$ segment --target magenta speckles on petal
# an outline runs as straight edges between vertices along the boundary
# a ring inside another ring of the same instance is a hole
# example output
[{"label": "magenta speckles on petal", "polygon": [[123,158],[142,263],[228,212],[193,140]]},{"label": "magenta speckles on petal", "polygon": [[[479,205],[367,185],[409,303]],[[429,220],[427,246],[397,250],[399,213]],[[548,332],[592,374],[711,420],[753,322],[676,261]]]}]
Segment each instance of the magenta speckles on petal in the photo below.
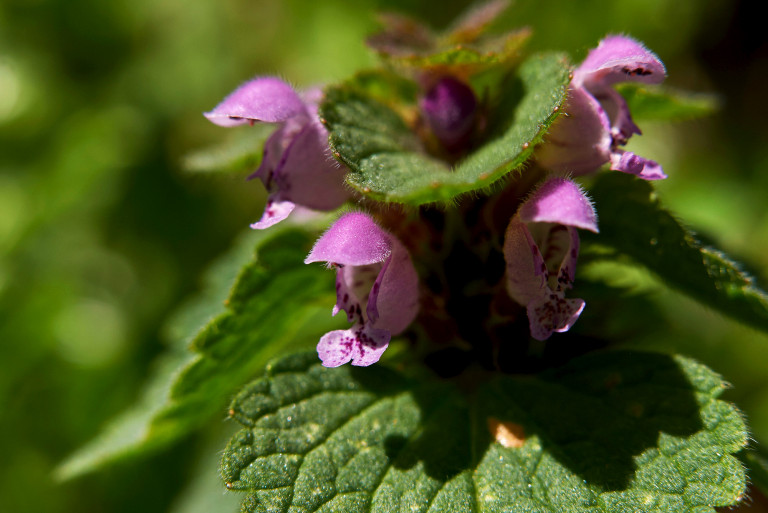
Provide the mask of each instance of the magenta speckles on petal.
[{"label": "magenta speckles on petal", "polygon": [[649,181],[666,177],[660,165],[653,161],[642,159],[646,164],[641,167],[639,157],[626,157],[622,148],[632,135],[642,133],[632,119],[626,101],[612,86],[617,83],[630,81],[654,84],[662,82],[665,77],[665,67],[655,54],[633,39],[623,36],[608,36],[592,51],[581,65],[575,70],[563,115],[556,120],[546,137],[546,141],[538,150],[536,156],[540,166],[562,173],[583,174],[594,171],[604,164],[610,162],[611,169],[634,174]]},{"label": "magenta speckles on petal", "polygon": [[507,290],[513,299],[526,307],[529,319],[531,335],[538,340],[545,340],[554,332],[567,331],[577,319],[584,307],[584,301],[577,299],[565,299],[565,291],[572,287],[579,248],[579,240],[576,227],[597,231],[596,213],[590,201],[576,184],[563,178],[553,177],[545,181],[521,206],[507,227],[504,244],[504,254],[507,267]]},{"label": "magenta speckles on petal", "polygon": [[260,77],[245,83],[236,89],[211,111],[204,114],[210,121],[221,126],[233,126],[247,123],[251,121],[268,122],[283,122],[291,118],[302,114],[306,115],[305,105],[292,87],[283,81],[274,77]]},{"label": "magenta speckles on petal", "polygon": [[574,73],[574,84],[578,87],[582,85],[588,89],[594,87],[603,88],[619,82],[632,81],[647,83],[659,83],[663,81],[666,75],[665,67],[659,58],[639,42],[626,36],[612,35],[605,38],[599,43],[597,48],[591,50],[587,57]]},{"label": "magenta speckles on petal", "polygon": [[569,330],[579,317],[585,306],[585,302],[580,299],[565,299],[563,292],[556,292],[547,297],[542,297],[528,304],[526,309],[528,313],[531,336],[538,340],[546,340],[555,332],[565,332]]},{"label": "magenta speckles on petal", "polygon": [[274,197],[270,197],[267,202],[262,218],[258,221],[250,225],[252,229],[265,229],[285,219],[295,209],[295,204],[289,201],[282,201]]},{"label": "magenta speckles on petal", "polygon": [[336,290],[337,301],[333,311],[334,315],[342,310],[346,311],[348,320],[354,325],[349,329],[331,332],[322,337],[318,346],[318,352],[325,365],[331,367],[341,365],[351,360],[353,365],[369,365],[376,362],[386,348],[391,335],[397,335],[406,329],[418,313],[418,278],[409,254],[400,241],[379,227],[371,217],[365,213],[355,212],[344,215],[322,235],[306,259],[305,263],[324,261],[334,265],[337,270]]},{"label": "magenta speckles on petal", "polygon": [[325,367],[337,367],[349,362],[355,366],[368,366],[376,363],[387,348],[391,337],[390,332],[359,325],[355,325],[354,327],[346,330],[334,330],[321,337],[317,347],[318,355]]}]

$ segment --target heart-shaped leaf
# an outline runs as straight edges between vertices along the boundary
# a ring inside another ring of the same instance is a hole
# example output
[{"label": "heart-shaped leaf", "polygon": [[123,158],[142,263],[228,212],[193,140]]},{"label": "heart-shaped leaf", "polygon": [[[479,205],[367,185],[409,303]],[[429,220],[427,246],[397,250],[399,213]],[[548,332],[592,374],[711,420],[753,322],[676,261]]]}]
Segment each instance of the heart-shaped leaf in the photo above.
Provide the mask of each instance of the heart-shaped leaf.
[{"label": "heart-shaped leaf", "polygon": [[245,387],[234,401],[229,413],[245,427],[231,439],[222,459],[222,474],[228,488],[247,492],[243,510],[251,512],[491,512],[706,512],[739,502],[745,489],[745,473],[734,454],[746,444],[746,430],[740,414],[729,404],[716,399],[725,387],[719,377],[704,367],[685,358],[638,352],[612,352],[585,357],[538,377],[476,376],[462,389],[449,382],[411,380],[381,367],[324,369],[313,354],[290,357],[269,366],[265,376]]}]

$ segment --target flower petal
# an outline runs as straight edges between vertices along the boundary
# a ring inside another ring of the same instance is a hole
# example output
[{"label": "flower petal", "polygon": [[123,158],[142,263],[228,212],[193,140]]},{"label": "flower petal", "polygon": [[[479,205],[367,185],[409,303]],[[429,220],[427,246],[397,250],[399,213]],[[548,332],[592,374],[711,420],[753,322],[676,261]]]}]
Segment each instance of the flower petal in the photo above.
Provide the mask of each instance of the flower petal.
[{"label": "flower petal", "polygon": [[548,295],[549,291],[547,284],[549,274],[544,260],[530,232],[525,224],[519,220],[519,216],[515,215],[510,222],[506,231],[503,250],[506,263],[507,289],[511,297],[520,304],[525,305]]},{"label": "flower petal", "polygon": [[341,310],[347,311],[348,322],[364,322],[368,320],[363,314],[363,309],[369,300],[373,286],[381,274],[383,265],[379,263],[359,266],[347,265],[337,268],[337,280],[336,285],[337,301],[332,314],[335,315]]},{"label": "flower petal", "polygon": [[247,177],[248,181],[256,178],[260,179],[268,191],[272,191],[274,174],[281,162],[283,153],[290,142],[291,137],[285,124],[272,133],[266,141],[264,145],[261,164],[257,170]]},{"label": "flower petal", "polygon": [[379,227],[368,214],[358,212],[354,212],[343,215],[319,238],[304,263],[322,261],[344,265],[365,265],[385,261],[392,253],[391,236]]},{"label": "flower petal", "polygon": [[551,177],[542,184],[536,190],[523,204],[519,210],[520,221],[527,223],[536,222],[555,223],[589,230],[598,233],[597,222],[597,215],[592,204],[578,185],[567,179],[559,177]]},{"label": "flower petal", "polygon": [[569,239],[569,245],[560,264],[557,277],[557,289],[562,290],[572,288],[572,284],[575,278],[575,273],[580,245],[580,240],[576,229],[571,226],[567,227]]},{"label": "flower petal", "polygon": [[368,366],[378,361],[388,346],[390,339],[390,333],[385,330],[381,330],[370,328],[366,325],[357,324],[348,330],[335,330],[324,335],[320,340],[317,347],[318,354],[324,366],[329,367],[337,367],[351,361],[354,366]]},{"label": "flower petal", "polygon": [[221,126],[233,126],[247,123],[252,121],[273,122],[282,122],[293,117],[306,114],[305,106],[301,99],[291,86],[283,81],[274,77],[259,77],[240,86],[211,111],[204,114],[211,122]]},{"label": "flower petal", "polygon": [[373,327],[387,330],[393,335],[399,334],[407,328],[418,314],[418,276],[407,250],[398,240],[392,237],[392,253],[384,265],[371,289],[367,307],[367,316]]},{"label": "flower petal", "polygon": [[527,309],[531,336],[538,340],[546,340],[555,332],[564,332],[569,330],[579,317],[585,306],[585,302],[581,299],[565,299],[562,292],[554,292],[528,304]]},{"label": "flower petal", "polygon": [[560,172],[572,173],[578,175],[588,173],[597,169],[608,161],[610,157],[611,138],[609,118],[599,102],[583,88],[571,88],[564,110],[547,133],[545,143],[537,147],[536,158],[541,167]]},{"label": "flower petal", "polygon": [[641,135],[642,132],[632,119],[630,111],[625,99],[616,91],[612,89],[606,89],[595,96],[607,114],[611,124],[611,133],[614,144],[626,144],[627,140],[634,134]]},{"label": "flower petal", "polygon": [[578,87],[583,85],[592,92],[606,88],[613,84],[628,81],[647,83],[659,83],[664,80],[666,72],[664,65],[658,57],[639,42],[629,37],[615,35],[604,38],[595,49],[591,50],[587,57],[575,71],[573,81],[574,85]]},{"label": "flower petal", "polygon": [[342,205],[350,196],[344,185],[344,178],[347,170],[332,157],[328,143],[328,132],[318,120],[310,120],[296,135],[284,151],[274,174],[275,180],[282,195],[303,206],[318,210],[332,210]]},{"label": "flower petal", "polygon": [[251,229],[266,229],[283,220],[294,210],[295,206],[293,202],[281,199],[279,195],[271,195],[267,201],[264,212],[260,220],[250,225]]},{"label": "flower petal", "polygon": [[621,150],[616,150],[611,156],[611,169],[635,175],[646,180],[656,180],[668,178],[663,171],[662,167],[657,162],[643,158],[632,152]]}]

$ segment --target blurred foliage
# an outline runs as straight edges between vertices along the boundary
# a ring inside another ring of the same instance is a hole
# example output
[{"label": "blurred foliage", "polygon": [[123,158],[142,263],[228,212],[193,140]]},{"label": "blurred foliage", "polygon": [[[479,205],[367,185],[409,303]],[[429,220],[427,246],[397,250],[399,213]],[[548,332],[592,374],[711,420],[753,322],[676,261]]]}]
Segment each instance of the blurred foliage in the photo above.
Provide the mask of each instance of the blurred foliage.
[{"label": "blurred foliage", "polygon": [[[0,5],[0,342],[4,351],[0,363],[0,455],[0,512],[192,511],[203,502],[176,499],[189,480],[215,479],[214,472],[198,470],[197,458],[212,459],[210,441],[221,426],[191,436],[165,453],[64,484],[54,484],[50,471],[66,455],[93,437],[106,420],[135,401],[156,357],[167,343],[162,326],[176,305],[199,288],[198,276],[261,212],[263,192],[258,184],[242,182],[242,175],[218,176],[180,173],[182,156],[197,148],[219,144],[229,135],[200,116],[239,83],[257,74],[275,73],[299,85],[339,80],[374,61],[362,41],[375,27],[373,12],[380,7],[408,12],[441,28],[468,3],[413,1],[205,0],[195,1],[4,0]],[[764,288],[768,282],[768,159],[760,147],[766,139],[764,95],[768,49],[756,2],[717,0],[584,0],[519,0],[505,16],[504,26],[530,25],[534,30],[530,50],[570,50],[575,63],[605,33],[626,33],[646,42],[667,64],[670,87],[717,94],[723,109],[713,117],[674,125],[642,121],[643,137],[633,139],[631,149],[660,161],[671,178],[658,185],[663,201],[706,240],[712,240],[743,262]],[[663,324],[647,336],[626,335],[627,345],[679,350],[710,365],[735,386],[726,395],[745,411],[756,440],[768,441],[768,339],[665,289],[649,275],[625,273],[629,298],[647,297],[657,305],[654,319]],[[232,501],[219,503],[223,511],[232,511]],[[618,279],[604,271],[595,280]],[[209,492],[222,497],[217,482]]]}]

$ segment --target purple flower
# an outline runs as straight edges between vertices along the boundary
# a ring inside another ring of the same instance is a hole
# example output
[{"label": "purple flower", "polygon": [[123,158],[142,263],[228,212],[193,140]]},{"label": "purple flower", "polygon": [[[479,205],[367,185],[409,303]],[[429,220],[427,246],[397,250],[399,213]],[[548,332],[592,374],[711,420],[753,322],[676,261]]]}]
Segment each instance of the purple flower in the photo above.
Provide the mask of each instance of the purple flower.
[{"label": "purple flower", "polygon": [[454,151],[463,147],[468,141],[473,131],[477,114],[477,100],[473,91],[469,86],[457,79],[449,76],[445,76],[429,89],[420,102],[420,106],[427,123],[437,138],[448,151]]},{"label": "purple flower", "polygon": [[367,366],[377,362],[388,346],[391,336],[403,332],[416,316],[418,308],[418,278],[409,254],[399,240],[379,227],[368,214],[356,212],[346,214],[333,224],[316,243],[304,263],[324,261],[337,269],[336,289],[337,293],[337,302],[333,310],[333,316],[341,310],[346,310],[349,322],[354,323],[350,329],[329,332],[321,338],[317,348],[320,359],[325,367],[337,367],[352,360],[352,365]]},{"label": "purple flower", "polygon": [[576,227],[597,232],[597,215],[591,203],[575,182],[559,177],[546,179],[521,206],[507,227],[504,244],[504,253],[507,266],[507,289],[511,297],[519,303],[526,306],[531,334],[536,340],[546,340],[554,332],[566,332],[577,320],[586,304],[582,299],[565,299],[565,290],[572,287],[579,248],[579,239]]},{"label": "purple flower", "polygon": [[547,142],[540,147],[537,153],[538,163],[546,168],[576,174],[590,173],[609,161],[611,169],[633,174],[648,180],[667,178],[659,164],[622,149],[632,135],[642,133],[633,121],[626,102],[620,94],[611,87],[615,84],[628,81],[654,84],[662,82],[665,77],[665,68],[657,56],[635,40],[624,36],[608,36],[594,49],[574,72],[565,113],[553,125],[547,136]]},{"label": "purple flower", "polygon": [[317,106],[323,94],[318,90],[310,90],[300,96],[285,81],[272,77],[260,77],[243,84],[221,102],[216,108],[204,115],[211,121],[221,126],[232,126],[257,122],[280,123],[279,127],[266,141],[261,166],[248,178],[259,178],[270,193],[262,218],[250,227],[257,229],[267,228],[286,218],[297,205],[317,210],[332,210],[342,205],[349,196],[343,185],[343,180],[346,170],[332,158],[328,144],[328,132],[318,119]]}]

